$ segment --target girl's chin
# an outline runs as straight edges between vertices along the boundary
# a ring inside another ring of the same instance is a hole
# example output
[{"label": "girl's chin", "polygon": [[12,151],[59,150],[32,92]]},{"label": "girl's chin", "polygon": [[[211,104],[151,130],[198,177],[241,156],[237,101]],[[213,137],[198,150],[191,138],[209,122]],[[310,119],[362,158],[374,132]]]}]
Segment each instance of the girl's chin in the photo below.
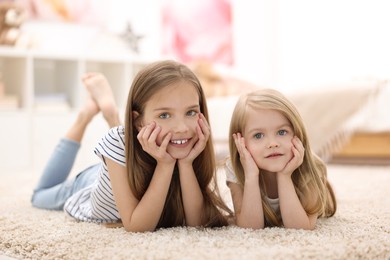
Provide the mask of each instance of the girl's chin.
[{"label": "girl's chin", "polygon": [[285,166],[286,165],[263,165],[258,168],[263,169],[261,170],[266,171],[270,173],[275,173],[283,170]]},{"label": "girl's chin", "polygon": [[168,153],[174,158],[178,160],[182,159],[187,157],[190,151],[189,150],[181,151],[171,151],[173,150],[169,151],[168,149]]}]

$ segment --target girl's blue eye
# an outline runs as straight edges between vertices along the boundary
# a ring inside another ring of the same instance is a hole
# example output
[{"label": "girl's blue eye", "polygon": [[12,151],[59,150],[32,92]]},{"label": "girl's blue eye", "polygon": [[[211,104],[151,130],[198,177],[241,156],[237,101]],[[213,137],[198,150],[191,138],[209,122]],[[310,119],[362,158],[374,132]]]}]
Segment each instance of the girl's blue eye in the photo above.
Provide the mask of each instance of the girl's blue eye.
[{"label": "girl's blue eye", "polygon": [[283,135],[281,136],[286,135],[287,135],[287,131],[285,130],[279,130],[278,133],[278,135]]},{"label": "girl's blue eye", "polygon": [[190,116],[196,116],[197,115],[197,111],[193,110],[191,110],[187,112],[187,115]]},{"label": "girl's blue eye", "polygon": [[260,133],[256,133],[254,136],[255,139],[260,139],[265,136],[263,135],[265,134]]},{"label": "girl's blue eye", "polygon": [[170,117],[171,116],[167,113],[163,113],[159,115],[159,118],[164,119],[166,119]]}]

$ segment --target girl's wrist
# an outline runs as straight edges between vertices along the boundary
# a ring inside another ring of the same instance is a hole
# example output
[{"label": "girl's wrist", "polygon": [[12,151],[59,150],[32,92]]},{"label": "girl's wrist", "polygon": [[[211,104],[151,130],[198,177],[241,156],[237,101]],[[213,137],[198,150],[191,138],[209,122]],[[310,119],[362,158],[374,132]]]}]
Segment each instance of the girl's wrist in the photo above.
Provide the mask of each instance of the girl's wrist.
[{"label": "girl's wrist", "polygon": [[287,174],[282,172],[278,172],[276,175],[276,177],[279,183],[279,181],[291,181],[292,179],[291,180],[292,172],[291,174]]},{"label": "girl's wrist", "polygon": [[166,171],[171,171],[173,174],[173,170],[175,165],[175,161],[171,162],[157,162],[156,169],[158,168],[158,169]]},{"label": "girl's wrist", "polygon": [[179,169],[184,168],[192,168],[193,166],[193,161],[182,160],[178,160],[178,165]]},{"label": "girl's wrist", "polygon": [[245,183],[256,183],[254,184],[258,185],[259,177],[259,175],[257,174],[250,174],[249,176],[249,174],[245,176]]}]

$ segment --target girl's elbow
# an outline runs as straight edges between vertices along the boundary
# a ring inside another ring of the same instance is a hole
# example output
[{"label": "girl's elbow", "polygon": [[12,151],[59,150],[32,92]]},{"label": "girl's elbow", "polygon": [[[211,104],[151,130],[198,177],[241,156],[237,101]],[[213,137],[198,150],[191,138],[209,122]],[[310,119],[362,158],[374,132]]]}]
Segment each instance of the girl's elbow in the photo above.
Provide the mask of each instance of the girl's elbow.
[{"label": "girl's elbow", "polygon": [[237,226],[241,228],[250,229],[257,230],[264,229],[264,225],[252,224],[237,224]]},{"label": "girl's elbow", "polygon": [[285,228],[294,229],[300,230],[298,229],[304,230],[311,231],[315,230],[315,225],[316,227],[315,223],[307,223],[309,224],[304,225],[306,224],[298,225],[293,225],[289,226],[284,225]]},{"label": "girl's elbow", "polygon": [[300,229],[306,230],[309,231],[313,231],[315,229],[315,225],[311,226],[313,225],[308,225],[310,226],[301,227]]},{"label": "girl's elbow", "polygon": [[264,223],[260,221],[261,222],[249,222],[241,221],[238,219],[236,219],[236,225],[241,228],[253,229],[255,230],[264,229]]},{"label": "girl's elbow", "polygon": [[196,227],[194,228],[202,227],[206,226],[206,221],[201,219],[200,217],[199,219],[187,220],[185,222],[185,226],[190,227]]},{"label": "girl's elbow", "polygon": [[125,231],[130,232],[138,233],[151,232],[155,231],[156,227],[147,226],[141,225],[134,225],[134,223],[130,223],[130,222],[128,223],[123,223],[123,228],[124,226]]},{"label": "girl's elbow", "polygon": [[124,226],[125,231],[135,233],[142,233],[151,232],[155,231],[155,229],[147,228],[142,228],[138,227],[138,228],[136,227]]},{"label": "girl's elbow", "polygon": [[200,228],[206,226],[200,223],[187,223],[186,226],[189,227]]}]

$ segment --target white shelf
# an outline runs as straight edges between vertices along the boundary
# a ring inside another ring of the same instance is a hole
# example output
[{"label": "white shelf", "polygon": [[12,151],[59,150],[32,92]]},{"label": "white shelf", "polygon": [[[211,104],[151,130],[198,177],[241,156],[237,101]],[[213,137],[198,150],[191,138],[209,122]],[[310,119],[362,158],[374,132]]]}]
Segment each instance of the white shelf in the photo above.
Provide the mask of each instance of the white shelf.
[{"label": "white shelf", "polygon": [[[133,55],[108,55],[72,53],[61,53],[27,50],[5,47],[0,47],[0,73],[4,88],[0,95],[0,123],[1,127],[0,144],[0,156],[1,160],[0,169],[10,170],[35,166],[39,168],[43,165],[36,165],[33,161],[44,161],[36,157],[40,149],[50,145],[46,144],[43,140],[56,140],[64,134],[64,129],[74,117],[75,112],[81,105],[86,93],[81,81],[82,75],[87,72],[99,72],[105,75],[113,89],[114,95],[120,109],[124,111],[127,95],[134,75],[146,64],[152,61]],[[97,119],[102,121],[95,124],[101,126],[106,126],[102,119]],[[46,148],[41,154],[49,154]]]}]

